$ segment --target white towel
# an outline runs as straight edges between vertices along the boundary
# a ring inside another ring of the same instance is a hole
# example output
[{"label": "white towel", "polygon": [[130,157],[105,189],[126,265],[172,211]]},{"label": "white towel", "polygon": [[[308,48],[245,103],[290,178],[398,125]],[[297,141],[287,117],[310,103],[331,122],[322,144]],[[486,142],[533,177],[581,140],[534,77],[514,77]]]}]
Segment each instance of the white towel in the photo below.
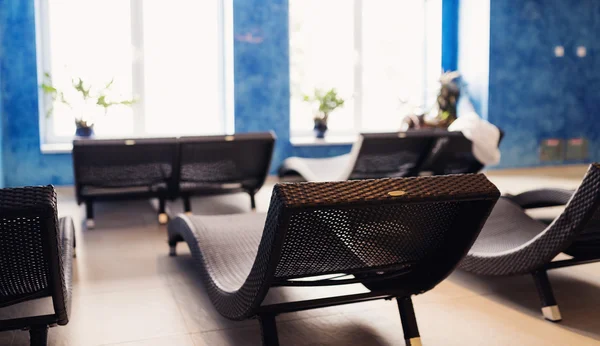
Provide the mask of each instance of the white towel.
[{"label": "white towel", "polygon": [[459,108],[459,112],[460,116],[448,128],[449,131],[461,131],[465,137],[472,141],[473,145],[472,151],[476,159],[485,165],[494,165],[499,163],[501,155],[498,146],[500,138],[500,131],[496,126],[481,118],[475,111],[470,101],[465,100]]}]

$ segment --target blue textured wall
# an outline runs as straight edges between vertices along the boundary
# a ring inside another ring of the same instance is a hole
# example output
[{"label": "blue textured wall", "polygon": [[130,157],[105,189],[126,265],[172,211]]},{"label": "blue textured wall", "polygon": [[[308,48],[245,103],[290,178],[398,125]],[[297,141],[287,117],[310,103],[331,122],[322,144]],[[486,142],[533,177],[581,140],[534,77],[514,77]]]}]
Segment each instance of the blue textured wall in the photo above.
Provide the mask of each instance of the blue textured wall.
[{"label": "blue textured wall", "polygon": [[1,99],[0,112],[3,120],[2,133],[2,148],[4,181],[7,186],[50,184],[71,184],[73,179],[70,155],[42,155],[40,149],[38,107],[38,97],[35,32],[34,0],[2,0],[0,4],[0,73],[2,80],[0,92]]},{"label": "blue textured wall", "polygon": [[[569,138],[583,136],[590,140],[590,161],[600,161],[600,124],[598,120],[600,108],[600,67],[599,63],[600,41],[594,38],[600,30],[600,0],[526,0],[520,1],[490,0],[489,69],[489,109],[486,115],[490,121],[505,130],[506,134],[501,147],[503,157],[499,167],[520,167],[540,165],[538,149],[540,141],[547,138]],[[481,102],[485,103],[485,78],[470,80],[466,78],[472,95],[479,93]],[[584,58],[577,57],[575,52],[578,45],[587,46],[588,55]],[[565,57],[554,57],[554,48],[557,44],[565,47]],[[460,48],[459,66],[463,56],[471,51]],[[460,5],[473,4],[481,0],[462,0]],[[464,34],[459,36],[459,46],[463,45]],[[475,26],[469,30],[478,30]],[[469,42],[474,45],[476,40]]]},{"label": "blue textured wall", "polygon": [[278,166],[281,160],[287,156],[291,149],[289,141],[289,117],[290,111],[288,25],[288,0],[236,0],[234,4],[234,52],[235,106],[235,132],[266,131],[274,131],[277,136],[276,146],[271,169],[272,173]]},{"label": "blue textured wall", "polygon": [[442,69],[445,71],[454,71],[458,69],[458,42],[459,20],[459,0],[442,0],[442,7]]}]

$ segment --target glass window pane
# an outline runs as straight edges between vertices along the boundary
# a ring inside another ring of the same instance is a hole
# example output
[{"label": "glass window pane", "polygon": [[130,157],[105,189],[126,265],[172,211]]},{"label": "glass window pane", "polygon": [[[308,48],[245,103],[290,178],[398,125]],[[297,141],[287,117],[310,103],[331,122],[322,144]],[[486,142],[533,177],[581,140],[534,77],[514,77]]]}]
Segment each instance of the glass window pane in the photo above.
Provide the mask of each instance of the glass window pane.
[{"label": "glass window pane", "polygon": [[218,0],[180,0],[175,2],[161,1],[147,1],[143,2],[144,14],[144,26],[145,100],[144,98],[146,132],[157,135],[212,134],[224,133],[224,116],[222,112],[222,80],[220,65],[221,58]]},{"label": "glass window pane", "polygon": [[[93,92],[97,91],[113,79],[115,79],[108,96],[125,99],[132,97],[132,78],[130,20],[130,8],[129,1],[117,0],[49,0],[48,12],[48,22],[51,70],[53,84],[64,93],[72,108],[57,102],[51,119],[55,136],[74,136],[74,118],[93,113],[103,114],[102,110],[98,110],[93,104],[83,103],[81,95],[72,86],[72,78],[82,78],[87,86],[91,86]],[[130,107],[122,106],[111,107],[106,116],[100,116],[96,122],[95,131],[100,136],[113,136],[131,134],[133,130],[133,112]]]},{"label": "glass window pane", "polygon": [[370,0],[362,2],[362,76],[363,80],[362,95],[361,130],[365,132],[378,131],[397,131],[400,127],[401,121],[404,115],[402,101],[419,106],[423,104],[424,98],[424,72],[425,66],[424,25],[424,2],[411,0]]},{"label": "glass window pane", "polygon": [[289,4],[290,12],[290,44],[291,104],[291,128],[293,133],[310,133],[313,127],[314,106],[302,101],[302,94],[312,95],[316,87],[325,90],[335,88],[338,92],[339,96],[346,100],[344,107],[335,111],[330,115],[329,126],[330,133],[341,132],[350,132],[354,130],[354,114],[352,98],[354,87],[355,54],[354,47],[354,8],[353,1],[343,0],[291,0]]}]

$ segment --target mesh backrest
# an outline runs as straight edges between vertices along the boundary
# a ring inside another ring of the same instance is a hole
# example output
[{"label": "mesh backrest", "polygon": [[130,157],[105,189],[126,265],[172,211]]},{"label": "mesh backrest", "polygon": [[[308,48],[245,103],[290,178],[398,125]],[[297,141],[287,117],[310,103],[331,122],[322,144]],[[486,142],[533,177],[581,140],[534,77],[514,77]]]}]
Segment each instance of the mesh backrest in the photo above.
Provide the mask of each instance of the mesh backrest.
[{"label": "mesh backrest", "polygon": [[362,145],[352,172],[351,179],[375,178],[392,177],[401,177],[415,175],[423,160],[429,152],[432,145],[433,139],[430,132],[426,131],[412,132],[389,133],[371,134],[362,134]]},{"label": "mesh backrest", "polygon": [[116,187],[147,186],[160,183],[168,183],[173,175],[173,168],[177,153],[177,143],[175,138],[157,138],[157,139],[101,140],[77,140],[73,142],[73,161],[75,172],[75,177],[77,185],[100,187]]},{"label": "mesh backrest", "polygon": [[[409,272],[427,260],[454,251],[457,255],[464,254],[480,230],[499,194],[496,188],[483,175],[468,175],[418,178],[367,180],[330,183],[276,185],[277,192],[284,196],[290,215],[281,249],[281,255],[275,271],[275,278],[282,279],[336,273],[352,273],[402,269]],[[390,196],[400,190],[400,195]]]},{"label": "mesh backrest", "polygon": [[472,142],[459,132],[444,132],[437,139],[433,145],[431,152],[423,164],[422,171],[430,172],[436,175],[451,174],[475,173],[481,170],[484,166],[473,156],[472,146]]},{"label": "mesh backrest", "polygon": [[50,295],[50,273],[48,255],[45,250],[50,234],[56,237],[56,229],[48,229],[56,226],[56,197],[52,187],[35,187],[30,188],[0,189],[0,306],[10,305],[31,297]]},{"label": "mesh backrest", "polygon": [[180,157],[181,167],[180,178],[181,182],[208,183],[241,183],[247,187],[254,187],[262,185],[267,174],[273,150],[274,138],[271,133],[255,133],[251,134],[237,134],[233,136],[185,137],[180,139]]}]

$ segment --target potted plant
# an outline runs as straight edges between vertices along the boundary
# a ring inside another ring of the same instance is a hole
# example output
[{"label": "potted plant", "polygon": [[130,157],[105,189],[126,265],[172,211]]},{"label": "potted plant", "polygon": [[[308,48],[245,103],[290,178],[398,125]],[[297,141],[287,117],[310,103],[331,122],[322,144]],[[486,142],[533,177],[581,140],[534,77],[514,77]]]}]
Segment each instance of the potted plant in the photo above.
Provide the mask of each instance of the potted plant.
[{"label": "potted plant", "polygon": [[314,130],[317,138],[324,138],[327,127],[328,118],[331,112],[344,105],[344,100],[338,97],[336,90],[332,88],[326,92],[316,88],[313,96],[304,95],[304,102],[317,102],[319,106],[314,118]]},{"label": "potted plant", "polygon": [[69,98],[65,96],[65,92],[57,89],[53,84],[50,73],[44,73],[44,81],[41,85],[42,92],[52,98],[52,103],[47,109],[46,116],[52,116],[54,109],[54,102],[58,101],[76,111],[75,121],[76,129],[75,135],[79,137],[89,137],[93,135],[93,129],[95,121],[99,116],[106,115],[110,108],[117,105],[130,106],[137,101],[133,99],[124,99],[120,100],[112,99],[109,95],[114,82],[114,78],[102,87],[94,91],[91,85],[86,84],[81,78],[76,78],[72,79],[73,94],[79,95],[76,97],[73,95]]}]

